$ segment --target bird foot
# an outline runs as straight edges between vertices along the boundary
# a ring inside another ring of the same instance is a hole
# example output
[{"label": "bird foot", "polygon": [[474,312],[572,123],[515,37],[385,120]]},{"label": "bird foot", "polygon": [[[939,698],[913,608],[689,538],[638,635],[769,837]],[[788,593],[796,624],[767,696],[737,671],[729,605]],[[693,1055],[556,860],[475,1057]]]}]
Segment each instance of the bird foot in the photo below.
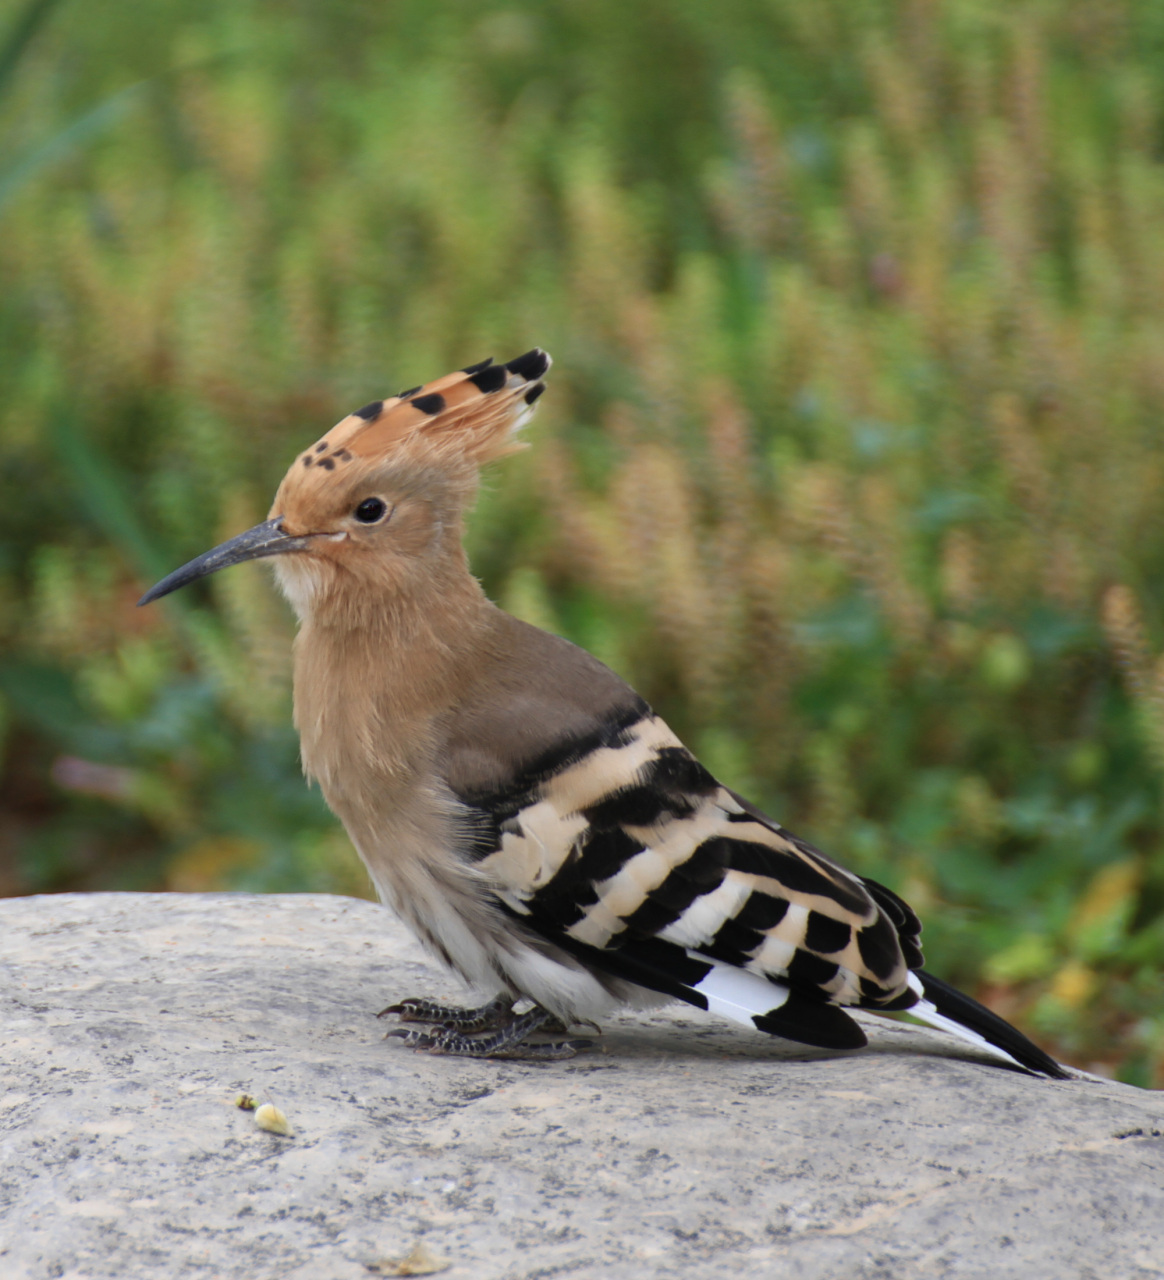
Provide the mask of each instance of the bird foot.
[{"label": "bird foot", "polygon": [[[499,996],[481,1007],[471,1008],[446,1005],[430,998],[406,998],[376,1014],[379,1019],[394,1014],[402,1021],[438,1025],[445,1029],[470,1034],[500,1029],[509,1025],[519,1016],[514,1009],[515,1000],[507,996]],[[584,1027],[599,1036],[602,1029],[594,1022],[587,1020],[566,1023],[543,1010],[545,1021],[538,1029],[544,1034],[566,1035],[572,1027]]]},{"label": "bird foot", "polygon": [[[533,1033],[563,1029],[558,1020],[536,1005],[524,1014],[514,1014],[509,1001],[509,1020],[500,1025],[495,1025],[489,1035],[467,1035],[460,1027],[442,1024],[439,1030],[429,1032],[403,1027],[389,1031],[385,1038],[400,1038],[406,1046],[438,1054],[478,1058],[496,1058],[541,1061],[556,1061],[574,1057],[581,1050],[592,1046],[589,1040],[573,1040],[544,1043],[528,1042],[525,1037]],[[432,1001],[403,1001],[385,1012],[396,1012],[408,1020],[435,1023],[439,1020],[427,1014],[443,1008]],[[425,1017],[416,1016],[416,1006],[423,1007]],[[483,1011],[456,1010],[457,1013],[475,1013]]]},{"label": "bird foot", "polygon": [[514,1000],[506,996],[499,996],[481,1007],[473,1008],[450,1006],[428,998],[408,998],[384,1009],[376,1016],[381,1018],[394,1013],[404,1022],[415,1022],[439,1025],[446,1029],[469,1033],[493,1030],[509,1025],[516,1016],[513,1008]]}]

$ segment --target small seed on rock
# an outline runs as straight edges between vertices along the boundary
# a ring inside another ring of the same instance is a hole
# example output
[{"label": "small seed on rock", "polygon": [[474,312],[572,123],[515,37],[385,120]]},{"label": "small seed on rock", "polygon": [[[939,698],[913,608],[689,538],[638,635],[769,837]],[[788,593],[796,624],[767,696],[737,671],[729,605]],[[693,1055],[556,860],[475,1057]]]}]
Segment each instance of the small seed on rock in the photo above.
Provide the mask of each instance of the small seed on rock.
[{"label": "small seed on rock", "polygon": [[265,1103],[254,1112],[255,1123],[261,1129],[281,1136],[290,1137],[294,1136],[294,1132],[286,1116],[280,1109],[269,1103]]}]

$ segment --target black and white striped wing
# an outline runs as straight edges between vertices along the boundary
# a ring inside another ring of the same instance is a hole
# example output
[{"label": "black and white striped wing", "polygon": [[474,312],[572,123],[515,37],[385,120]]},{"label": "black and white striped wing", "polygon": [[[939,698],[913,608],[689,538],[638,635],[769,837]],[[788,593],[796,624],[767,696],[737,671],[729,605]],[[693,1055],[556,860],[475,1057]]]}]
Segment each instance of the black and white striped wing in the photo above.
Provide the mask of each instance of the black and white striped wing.
[{"label": "black and white striped wing", "polygon": [[596,732],[543,755],[502,791],[466,798],[484,819],[479,865],[504,907],[534,931],[598,970],[794,1040],[826,1047],[856,1047],[866,1042],[863,1031],[839,1006],[896,1009],[915,1002],[908,971],[921,964],[916,916],[889,892],[848,872],[750,807],[714,779],[643,703]]}]

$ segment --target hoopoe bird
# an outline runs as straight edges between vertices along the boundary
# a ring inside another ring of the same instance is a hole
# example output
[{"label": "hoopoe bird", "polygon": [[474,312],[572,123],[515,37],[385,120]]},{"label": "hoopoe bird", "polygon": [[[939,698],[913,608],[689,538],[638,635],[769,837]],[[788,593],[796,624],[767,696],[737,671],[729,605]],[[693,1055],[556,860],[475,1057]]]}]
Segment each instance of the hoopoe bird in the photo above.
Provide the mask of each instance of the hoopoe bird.
[{"label": "hoopoe bird", "polygon": [[394,1032],[412,1047],[471,1057],[568,1058],[589,1041],[550,1039],[616,1009],[679,1000],[770,1034],[812,1046],[851,1051],[867,1041],[851,1010],[911,1014],[986,1051],[995,1062],[1057,1079],[1069,1073],[1008,1023],[924,970],[918,917],[893,891],[845,869],[716,780],[629,685],[584,650],[504,613],[489,601],[469,569],[461,538],[482,465],[511,452],[544,387],[551,358],[537,348],[502,365],[486,361],[355,411],[297,457],[278,489],[268,519],[176,570],[144,595],[142,605],[229,565],[268,556],[300,623],[294,651],[294,712],[305,768],[345,826],[380,895],[439,958],[490,1000],[480,1008],[452,1008],[426,998],[408,998],[384,1011],[402,1020]]}]

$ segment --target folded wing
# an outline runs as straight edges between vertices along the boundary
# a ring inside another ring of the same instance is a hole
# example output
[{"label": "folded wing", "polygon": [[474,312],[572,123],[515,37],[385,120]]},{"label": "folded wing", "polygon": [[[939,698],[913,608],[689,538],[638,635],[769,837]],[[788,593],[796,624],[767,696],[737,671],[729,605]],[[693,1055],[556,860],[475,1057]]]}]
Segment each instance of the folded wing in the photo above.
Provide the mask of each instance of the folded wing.
[{"label": "folded wing", "polygon": [[532,930],[598,969],[795,1040],[832,1047],[856,1047],[866,1038],[841,1005],[887,1010],[916,999],[908,984],[909,969],[921,963],[916,916],[889,892],[846,871],[719,785],[657,716],[640,701],[583,737],[560,743],[530,763],[506,787],[466,798],[485,820],[477,862],[505,907]]}]

